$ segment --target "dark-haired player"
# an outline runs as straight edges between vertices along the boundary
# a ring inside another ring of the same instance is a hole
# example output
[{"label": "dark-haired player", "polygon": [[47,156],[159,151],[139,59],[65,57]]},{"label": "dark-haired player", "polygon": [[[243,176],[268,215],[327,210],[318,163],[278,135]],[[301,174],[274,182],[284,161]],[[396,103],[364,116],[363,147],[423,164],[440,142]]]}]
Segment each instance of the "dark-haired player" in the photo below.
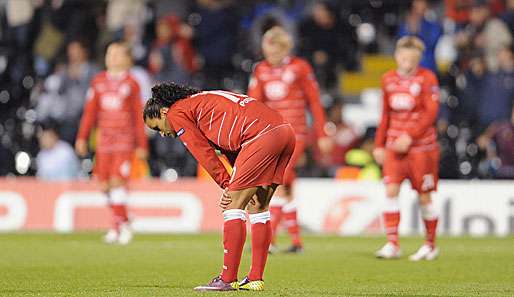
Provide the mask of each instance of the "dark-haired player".
[{"label": "dark-haired player", "polygon": [[376,257],[389,259],[401,257],[401,252],[398,237],[398,228],[400,220],[400,212],[398,198],[400,190],[400,186],[404,179],[409,179],[413,189],[418,191],[421,213],[426,229],[426,241],[416,253],[410,256],[410,260],[417,261],[424,259],[433,260],[438,256],[439,250],[435,244],[436,231],[438,216],[432,203],[431,192],[436,190],[438,181],[439,149],[434,126],[439,106],[439,90],[437,78],[430,70],[418,67],[424,50],[424,44],[419,38],[412,36],[407,36],[398,40],[395,52],[397,68],[386,73],[382,79],[383,101],[383,112],[381,121],[376,133],[374,156],[378,163],[383,163],[384,181],[386,185],[386,197],[383,209],[383,217],[388,241],[381,249],[376,252]]},{"label": "dark-haired player", "polygon": [[132,236],[127,211],[127,194],[126,183],[130,173],[131,161],[133,154],[142,159],[146,159],[147,153],[147,140],[141,115],[142,110],[139,86],[129,72],[132,63],[129,46],[124,43],[116,42],[108,46],[105,58],[107,70],[98,74],[93,80],[87,96],[87,101],[81,121],[79,131],[75,145],[75,149],[80,156],[85,156],[88,151],[87,140],[94,126],[98,129],[94,172],[101,184],[102,191],[106,193],[113,217],[112,227],[104,237],[105,242],[125,244],[130,243]]},{"label": "dark-haired player", "polygon": [[[291,36],[281,27],[273,27],[264,34],[262,41],[262,48],[265,60],[257,64],[249,84],[248,95],[261,101],[281,114],[286,121],[292,125],[295,131],[296,141],[295,150],[285,174],[284,186],[279,188],[270,208],[272,216],[273,239],[274,243],[278,226],[282,220],[291,238],[292,244],[288,252],[297,253],[303,250],[298,222],[296,205],[291,192],[293,183],[296,177],[295,168],[298,161],[304,153],[308,129],[306,115],[306,108],[309,107],[314,119],[313,123],[318,139],[318,144],[322,153],[328,153],[331,148],[331,139],[324,133],[325,118],[323,109],[321,105],[318,85],[311,67],[306,60],[291,55],[293,44]],[[275,251],[274,244],[269,252]]]},{"label": "dark-haired player", "polygon": [[[245,95],[223,91],[201,91],[173,84],[162,84],[152,88],[152,98],[146,103],[143,114],[146,125],[166,136],[178,137],[198,161],[224,191],[222,203],[224,222],[223,231],[224,259],[222,273],[206,285],[194,288],[200,291],[223,291],[239,289],[248,290],[264,290],[263,274],[272,234],[268,208],[269,202],[277,186],[282,183],[285,169],[294,149],[295,142],[293,129],[289,124],[285,123],[280,115],[262,103]],[[236,281],[246,235],[246,208],[249,213],[252,235],[252,261],[250,271],[240,284]],[[216,154],[215,150],[219,150],[230,158],[233,167],[232,175],[229,174]]]}]

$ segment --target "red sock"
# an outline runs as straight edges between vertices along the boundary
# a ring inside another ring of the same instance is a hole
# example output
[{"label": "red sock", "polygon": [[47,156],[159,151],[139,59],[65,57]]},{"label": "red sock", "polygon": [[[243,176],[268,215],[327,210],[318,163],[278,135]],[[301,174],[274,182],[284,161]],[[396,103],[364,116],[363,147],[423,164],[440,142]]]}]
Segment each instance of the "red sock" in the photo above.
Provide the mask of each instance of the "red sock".
[{"label": "red sock", "polygon": [[110,204],[110,206],[112,213],[113,223],[113,227],[115,230],[119,230],[120,225],[128,221],[128,216],[127,209],[126,205],[122,204]]},{"label": "red sock", "polygon": [[427,244],[433,248],[435,245],[436,232],[438,220],[436,217],[435,219],[429,220],[425,219],[423,220],[425,225],[426,233],[426,244]]},{"label": "red sock", "polygon": [[221,277],[223,281],[229,283],[237,280],[237,276],[241,258],[244,245],[246,238],[246,215],[244,210],[238,209],[231,209],[223,212],[225,222],[223,226],[224,263]]},{"label": "red sock", "polygon": [[297,217],[297,213],[296,206],[294,206],[294,202],[290,202],[284,206],[283,213],[285,224],[287,226],[287,230],[290,236],[292,241],[292,245],[297,246],[302,246],[302,244],[300,236],[300,228],[298,224]]},{"label": "red sock", "polygon": [[276,205],[278,206],[271,206],[270,209],[271,219],[270,224],[272,232],[272,238],[271,243],[275,244],[279,224],[282,219],[283,214],[281,204],[280,206]]},{"label": "red sock", "polygon": [[250,215],[251,228],[252,232],[252,261],[250,270],[248,277],[251,281],[258,280],[262,280],[265,266],[267,260],[268,252],[272,236],[272,229],[270,219],[270,212],[266,210],[266,212]]},{"label": "red sock", "polygon": [[399,211],[397,212],[384,212],[383,215],[384,223],[386,231],[387,236],[387,240],[397,246],[399,246],[398,232],[398,228],[400,220],[400,213]]}]

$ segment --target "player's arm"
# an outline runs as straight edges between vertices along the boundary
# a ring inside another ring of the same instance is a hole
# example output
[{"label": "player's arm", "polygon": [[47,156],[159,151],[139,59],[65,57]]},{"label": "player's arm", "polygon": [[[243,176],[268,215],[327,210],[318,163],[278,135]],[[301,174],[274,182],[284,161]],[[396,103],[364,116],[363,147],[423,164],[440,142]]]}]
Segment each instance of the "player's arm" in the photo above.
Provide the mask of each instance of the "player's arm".
[{"label": "player's arm", "polygon": [[252,74],[250,78],[247,94],[248,96],[253,98],[259,101],[265,101],[263,89],[263,83],[259,80],[257,74],[256,76],[257,71],[257,67]]},{"label": "player's arm", "polygon": [[328,154],[332,150],[333,142],[331,138],[326,135],[324,128],[326,121],[324,110],[321,104],[319,87],[314,73],[311,66],[306,63],[303,69],[301,79],[301,83],[303,90],[306,95],[308,101],[309,107],[313,117],[313,125],[317,135],[318,139],[318,146],[320,150],[323,154]]},{"label": "player's arm", "polygon": [[324,126],[326,122],[324,110],[321,104],[319,87],[314,73],[311,66],[306,63],[302,70],[301,83],[303,90],[306,95],[308,101],[309,107],[313,117],[313,124],[318,138],[327,136],[324,130]]},{"label": "player's arm", "polygon": [[437,79],[434,74],[430,73],[430,74],[426,76],[426,80],[422,90],[422,103],[424,107],[419,120],[416,125],[407,130],[408,135],[413,139],[421,137],[429,128],[434,126],[436,121],[439,108],[439,87]]},{"label": "player's arm", "polygon": [[141,116],[142,112],[142,101],[140,97],[141,92],[138,84],[134,83],[132,87],[131,102],[132,110],[132,116],[134,120],[134,127],[136,139],[136,143],[137,147],[136,152],[137,157],[141,159],[146,159],[148,155],[148,141],[147,136],[145,132],[143,120]]},{"label": "player's arm", "polygon": [[181,140],[198,162],[210,175],[222,189],[227,188],[230,180],[230,176],[222,163],[218,157],[214,149],[210,144],[208,140],[192,121],[187,118],[187,116],[180,112],[174,112],[167,118],[171,120],[172,125],[177,133],[177,137]]},{"label": "player's arm", "polygon": [[378,164],[382,164],[384,160],[384,151],[386,140],[386,134],[389,127],[390,110],[388,102],[388,95],[386,91],[384,85],[385,87],[384,81],[382,81],[382,94],[383,92],[382,101],[382,112],[381,119],[377,128],[375,139],[375,148],[373,152],[374,157]]},{"label": "player's arm", "polygon": [[96,124],[99,110],[99,96],[97,92],[93,87],[90,87],[87,93],[86,103],[83,114],[81,120],[76,142],[75,145],[75,149],[79,156],[84,157],[87,153],[87,141],[89,136],[92,129]]}]

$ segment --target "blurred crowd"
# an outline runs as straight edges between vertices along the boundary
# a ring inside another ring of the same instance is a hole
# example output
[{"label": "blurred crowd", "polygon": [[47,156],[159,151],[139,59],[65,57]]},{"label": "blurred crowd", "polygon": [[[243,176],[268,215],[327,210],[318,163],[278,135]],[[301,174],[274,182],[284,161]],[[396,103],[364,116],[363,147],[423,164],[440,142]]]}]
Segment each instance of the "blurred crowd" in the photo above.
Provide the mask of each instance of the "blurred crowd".
[{"label": "blurred crowd", "polygon": [[[271,1],[195,0],[5,0],[0,3],[0,175],[36,175],[44,179],[56,180],[87,177],[91,171],[93,156],[79,160],[72,149],[89,84],[93,76],[103,68],[103,58],[106,45],[112,40],[123,40],[131,45],[134,65],[131,71],[140,85],[142,98],[149,99],[152,83],[163,81],[172,81],[206,89],[222,89],[245,93],[253,64],[262,58],[260,43],[263,32],[276,25],[284,26],[295,38],[295,54],[306,58],[312,64],[322,91],[322,102],[327,113],[326,133],[333,138],[335,145],[330,155],[321,155],[313,145],[303,160],[299,173],[303,176],[380,179],[379,169],[370,154],[373,148],[374,126],[359,130],[343,117],[345,104],[358,102],[359,98],[349,96],[340,88],[345,72],[358,72],[366,55],[391,54],[395,40],[403,35],[418,35],[425,43],[427,48],[421,64],[436,72],[440,79],[442,94],[441,110],[437,124],[442,153],[440,174],[442,178],[514,178],[514,63],[512,51],[512,37],[514,33],[514,0],[357,0],[349,1],[279,0]],[[149,173],[170,181],[180,176],[193,176],[197,174],[197,164],[181,143],[173,139],[164,139],[148,131],[151,144]]]}]

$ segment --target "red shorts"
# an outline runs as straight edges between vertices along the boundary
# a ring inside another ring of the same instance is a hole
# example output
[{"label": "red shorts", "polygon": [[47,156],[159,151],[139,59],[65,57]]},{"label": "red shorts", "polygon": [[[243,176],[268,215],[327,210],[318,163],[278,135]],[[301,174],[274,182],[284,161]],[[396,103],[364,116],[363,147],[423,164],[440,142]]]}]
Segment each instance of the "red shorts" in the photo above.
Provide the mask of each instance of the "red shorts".
[{"label": "red shorts", "polygon": [[426,193],[437,190],[440,148],[436,148],[428,151],[410,152],[406,154],[399,154],[386,149],[384,164],[383,168],[384,180],[385,184],[401,184],[405,178],[410,180],[412,188],[416,190],[419,193]]},{"label": "red shorts", "polygon": [[289,186],[291,186],[294,181],[296,178],[296,166],[299,160],[302,156],[304,154],[305,148],[305,141],[296,139],[295,148],[293,154],[289,163],[286,169],[284,177],[284,185]]},{"label": "red shorts", "polygon": [[117,178],[123,180],[127,180],[130,175],[131,165],[131,161],[133,152],[116,152],[114,153],[97,153],[96,156],[94,172],[95,176],[101,181],[107,181],[113,178]]},{"label": "red shorts", "polygon": [[295,137],[292,127],[288,124],[283,124],[270,130],[254,140],[243,145],[235,161],[231,178],[228,189],[232,191],[245,189],[260,186],[268,186],[272,184],[284,184],[284,173],[293,153],[295,144]]}]

